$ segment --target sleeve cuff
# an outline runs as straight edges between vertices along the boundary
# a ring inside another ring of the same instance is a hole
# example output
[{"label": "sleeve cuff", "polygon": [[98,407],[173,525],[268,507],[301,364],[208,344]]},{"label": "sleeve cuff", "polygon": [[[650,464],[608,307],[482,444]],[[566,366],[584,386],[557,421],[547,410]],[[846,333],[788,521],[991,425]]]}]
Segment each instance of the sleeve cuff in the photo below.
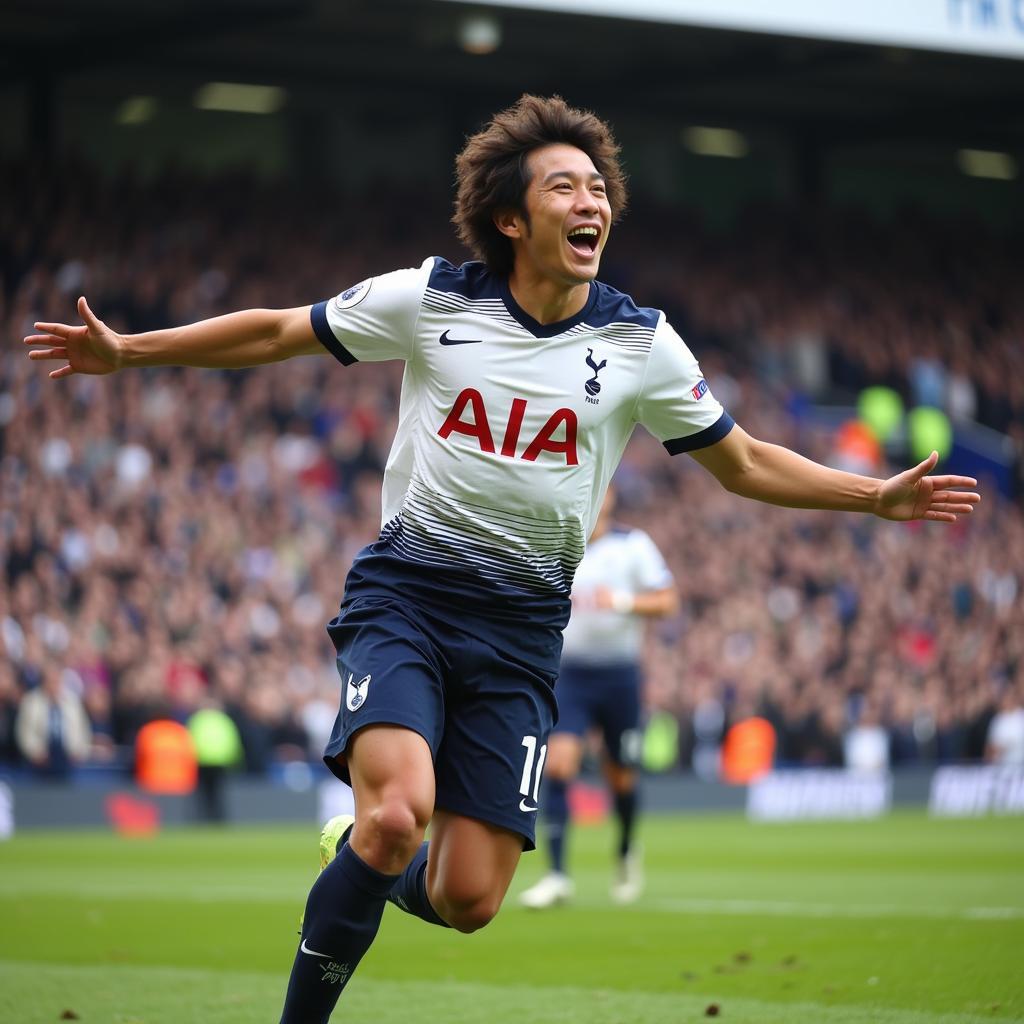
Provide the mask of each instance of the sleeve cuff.
[{"label": "sleeve cuff", "polygon": [[723,411],[718,420],[710,426],[688,436],[664,441],[663,445],[670,455],[676,455],[689,452],[710,446],[725,437],[736,423],[728,413]]},{"label": "sleeve cuff", "polygon": [[348,366],[358,361],[336,338],[328,323],[326,311],[327,307],[327,301],[323,301],[312,306],[310,315],[312,328],[318,339],[335,358],[344,365]]}]

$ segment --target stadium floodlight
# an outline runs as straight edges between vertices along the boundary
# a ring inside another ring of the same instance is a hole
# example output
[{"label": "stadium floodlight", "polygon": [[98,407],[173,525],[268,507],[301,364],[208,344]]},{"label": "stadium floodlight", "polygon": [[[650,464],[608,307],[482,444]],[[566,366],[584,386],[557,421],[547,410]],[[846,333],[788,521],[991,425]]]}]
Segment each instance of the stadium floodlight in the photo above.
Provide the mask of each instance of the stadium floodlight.
[{"label": "stadium floodlight", "polygon": [[151,121],[157,110],[157,100],[151,96],[140,95],[127,98],[119,105],[115,114],[115,122],[120,125],[138,125]]},{"label": "stadium floodlight", "polygon": [[740,133],[731,129],[701,126],[691,126],[684,129],[681,134],[684,145],[692,152],[698,155],[732,158],[741,158],[747,155],[749,148],[746,138]]},{"label": "stadium floodlight", "polygon": [[494,52],[500,46],[502,39],[501,22],[495,17],[488,14],[471,14],[461,19],[458,24],[457,36],[459,44],[464,51],[477,55],[484,55]]},{"label": "stadium floodlight", "polygon": [[959,149],[956,155],[958,166],[962,173],[969,176],[1001,180],[1014,180],[1018,173],[1017,161],[1010,155],[1004,152],[972,149]]},{"label": "stadium floodlight", "polygon": [[280,87],[239,83],[211,82],[203,85],[195,93],[194,104],[198,109],[254,114],[273,114],[280,110],[285,103],[286,91]]}]

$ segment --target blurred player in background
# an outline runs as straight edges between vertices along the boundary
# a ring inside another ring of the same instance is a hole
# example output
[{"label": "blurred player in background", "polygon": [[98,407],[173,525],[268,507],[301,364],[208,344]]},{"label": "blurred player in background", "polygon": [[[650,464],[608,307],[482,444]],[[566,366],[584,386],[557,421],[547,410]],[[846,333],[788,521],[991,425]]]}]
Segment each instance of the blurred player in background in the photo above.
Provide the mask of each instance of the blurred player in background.
[{"label": "blurred player in background", "polygon": [[642,889],[642,862],[634,840],[638,802],[638,779],[641,748],[641,657],[645,621],[673,614],[678,609],[678,594],[668,566],[652,540],[644,531],[614,524],[615,489],[610,486],[573,583],[571,617],[564,633],[562,660],[556,690],[560,715],[548,745],[542,806],[552,871],[520,895],[520,903],[531,909],[547,908],[571,899],[575,887],[565,867],[570,814],[567,790],[580,771],[587,731],[599,727],[603,742],[603,768],[611,791],[618,828],[617,867],[611,891],[614,901],[625,904],[638,899]]},{"label": "blurred player in background", "polygon": [[77,305],[84,326],[39,322],[30,358],[60,361],[51,378],[159,364],[233,369],[328,352],[346,366],[361,360],[399,359],[406,363],[397,431],[385,472],[381,537],[353,560],[339,614],[329,625],[342,682],[341,707],[324,762],[355,791],[355,821],[331,819],[321,836],[321,873],[310,893],[281,1019],[284,1024],[324,1023],[376,934],[387,901],[435,925],[471,932],[485,926],[499,909],[523,850],[533,848],[541,771],[555,714],[554,687],[573,577],[617,462],[637,422],[648,428],[672,454],[690,453],[730,491],[774,504],[866,512],[894,520],[955,520],[980,498],[948,489],[975,484],[958,476],[928,477],[937,456],[886,481],[835,471],[747,435],[715,401],[694,357],[661,314],[594,280],[613,220],[624,209],[626,193],[617,147],[606,123],[559,100],[526,96],[469,139],[457,161],[456,226],[480,261],[456,267],[441,258],[357,283],[330,300],[286,310],[250,309],[171,329],[121,337],[99,320],[82,297]]}]

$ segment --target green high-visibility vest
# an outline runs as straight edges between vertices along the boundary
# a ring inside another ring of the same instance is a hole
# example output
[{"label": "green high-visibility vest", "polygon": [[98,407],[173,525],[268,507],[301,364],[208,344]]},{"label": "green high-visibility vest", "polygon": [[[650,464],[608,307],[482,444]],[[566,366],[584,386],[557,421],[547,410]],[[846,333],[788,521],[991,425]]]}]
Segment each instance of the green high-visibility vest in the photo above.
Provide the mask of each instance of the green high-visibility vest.
[{"label": "green high-visibility vest", "polygon": [[188,720],[187,727],[193,742],[198,763],[203,766],[216,766],[227,767],[240,761],[242,756],[242,746],[238,730],[231,718],[223,711],[211,708],[197,710]]}]

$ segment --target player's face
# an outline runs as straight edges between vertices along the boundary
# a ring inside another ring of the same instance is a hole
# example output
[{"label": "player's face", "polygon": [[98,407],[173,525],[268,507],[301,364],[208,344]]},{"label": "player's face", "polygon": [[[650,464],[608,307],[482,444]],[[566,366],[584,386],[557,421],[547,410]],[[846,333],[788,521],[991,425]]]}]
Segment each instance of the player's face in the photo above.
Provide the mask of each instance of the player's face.
[{"label": "player's face", "polygon": [[528,268],[534,272],[572,287],[595,278],[611,224],[611,212],[604,180],[587,154],[581,150],[567,144],[553,144],[536,150],[526,159],[530,177],[524,199],[529,223],[520,223],[518,239],[514,241],[517,271]]}]

